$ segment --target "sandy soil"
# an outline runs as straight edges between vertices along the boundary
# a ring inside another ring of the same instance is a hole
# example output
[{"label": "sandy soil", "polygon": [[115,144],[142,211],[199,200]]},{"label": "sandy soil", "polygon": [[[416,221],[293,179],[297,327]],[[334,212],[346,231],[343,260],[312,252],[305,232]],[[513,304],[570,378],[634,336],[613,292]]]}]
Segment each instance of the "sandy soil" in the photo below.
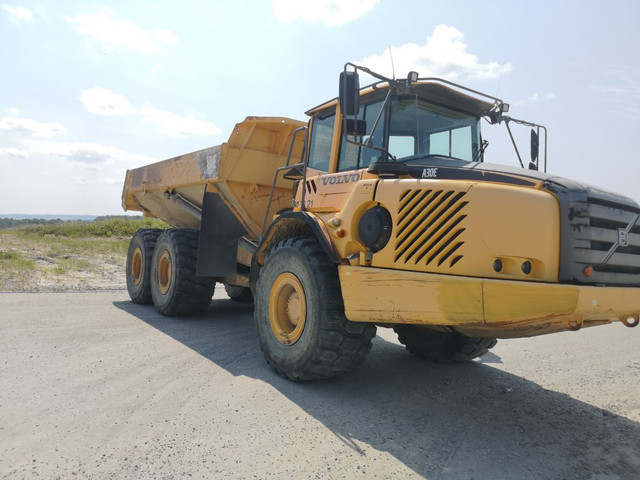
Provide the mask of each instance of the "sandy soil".
[{"label": "sandy soil", "polygon": [[[28,260],[32,260],[36,267],[28,271],[6,271],[0,272],[0,292],[52,292],[126,289],[125,270],[126,256],[115,251],[102,252],[98,249],[86,249],[87,253],[71,254],[56,246],[52,247],[50,243],[35,241],[12,235],[0,235],[0,250],[17,252]],[[118,239],[84,239],[85,242],[116,242]]]}]

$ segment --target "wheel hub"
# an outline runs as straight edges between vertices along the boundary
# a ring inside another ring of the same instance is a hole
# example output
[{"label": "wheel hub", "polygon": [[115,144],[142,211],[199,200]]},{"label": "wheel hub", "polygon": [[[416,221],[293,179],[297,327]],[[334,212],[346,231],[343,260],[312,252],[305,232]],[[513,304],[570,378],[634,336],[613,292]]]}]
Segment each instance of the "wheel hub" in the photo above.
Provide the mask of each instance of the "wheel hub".
[{"label": "wheel hub", "polygon": [[294,345],[300,338],[304,329],[306,318],[306,300],[304,290],[298,278],[289,272],[278,275],[272,286],[269,298],[269,319],[271,328],[274,335],[278,342],[284,345]]},{"label": "wheel hub", "polygon": [[131,264],[131,273],[133,284],[137,286],[141,283],[143,275],[142,273],[143,269],[143,258],[142,251],[140,247],[136,247],[132,255]]},{"label": "wheel hub", "polygon": [[169,290],[171,285],[172,275],[172,266],[171,257],[168,251],[163,251],[158,260],[157,273],[157,284],[159,292],[163,295],[167,294]]},{"label": "wheel hub", "polygon": [[298,296],[297,292],[293,292],[288,298],[287,307],[287,311],[290,320],[293,325],[298,325],[300,318],[301,307],[300,300]]}]

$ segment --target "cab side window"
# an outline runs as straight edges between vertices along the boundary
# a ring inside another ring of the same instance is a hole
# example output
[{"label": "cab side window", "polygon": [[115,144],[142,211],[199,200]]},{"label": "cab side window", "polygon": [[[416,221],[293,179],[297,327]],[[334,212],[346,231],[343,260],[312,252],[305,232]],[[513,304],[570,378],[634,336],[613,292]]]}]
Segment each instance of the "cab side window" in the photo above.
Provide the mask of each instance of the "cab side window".
[{"label": "cab side window", "polygon": [[[347,142],[343,136],[341,142],[338,171],[353,170],[367,167],[373,162],[377,161],[381,155],[381,151],[360,146]],[[357,137],[356,140],[361,143],[367,142],[372,136],[372,144],[379,147],[382,147],[383,134],[384,130],[384,119],[381,119],[376,128],[375,132],[370,131],[374,124],[380,112],[382,105],[382,100],[367,104],[361,104],[357,119],[366,121],[368,135],[363,137]]]},{"label": "cab side window", "polygon": [[327,116],[319,116],[314,118],[312,124],[312,132],[310,141],[309,158],[308,166],[321,171],[328,171],[330,162],[335,116],[335,112]]}]

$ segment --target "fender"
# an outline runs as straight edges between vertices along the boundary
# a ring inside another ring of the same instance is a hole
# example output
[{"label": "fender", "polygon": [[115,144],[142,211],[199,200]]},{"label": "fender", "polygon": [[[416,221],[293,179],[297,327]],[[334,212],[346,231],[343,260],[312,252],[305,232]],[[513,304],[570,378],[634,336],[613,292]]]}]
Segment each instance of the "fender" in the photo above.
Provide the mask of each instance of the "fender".
[{"label": "fender", "polygon": [[290,238],[298,236],[311,236],[316,238],[331,261],[336,264],[340,264],[340,260],[334,249],[324,223],[314,215],[307,212],[297,211],[287,211],[279,215],[267,228],[261,238],[256,251],[252,257],[251,274],[250,282],[252,291],[255,291],[255,283],[258,277],[260,268],[263,266],[267,255],[271,249],[281,241]]}]

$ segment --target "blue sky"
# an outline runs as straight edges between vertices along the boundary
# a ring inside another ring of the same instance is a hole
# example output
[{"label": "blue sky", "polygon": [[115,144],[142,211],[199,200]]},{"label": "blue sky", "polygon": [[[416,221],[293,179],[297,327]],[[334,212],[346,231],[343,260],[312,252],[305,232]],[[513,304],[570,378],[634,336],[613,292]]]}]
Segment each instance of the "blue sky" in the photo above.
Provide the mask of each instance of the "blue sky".
[{"label": "blue sky", "polygon": [[[396,76],[404,76],[409,70],[458,82],[511,103],[510,115],[546,125],[549,129],[549,172],[640,199],[640,32],[640,1],[597,1],[419,1],[387,0],[121,1],[63,1],[49,2],[0,0],[0,213],[119,215],[122,184],[126,169],[222,143],[245,116],[262,115],[305,119],[304,111],[337,95],[338,75],[346,61],[357,62],[390,75],[389,49],[393,54]],[[503,129],[485,125],[483,135],[490,140],[486,161],[518,165]]]}]

